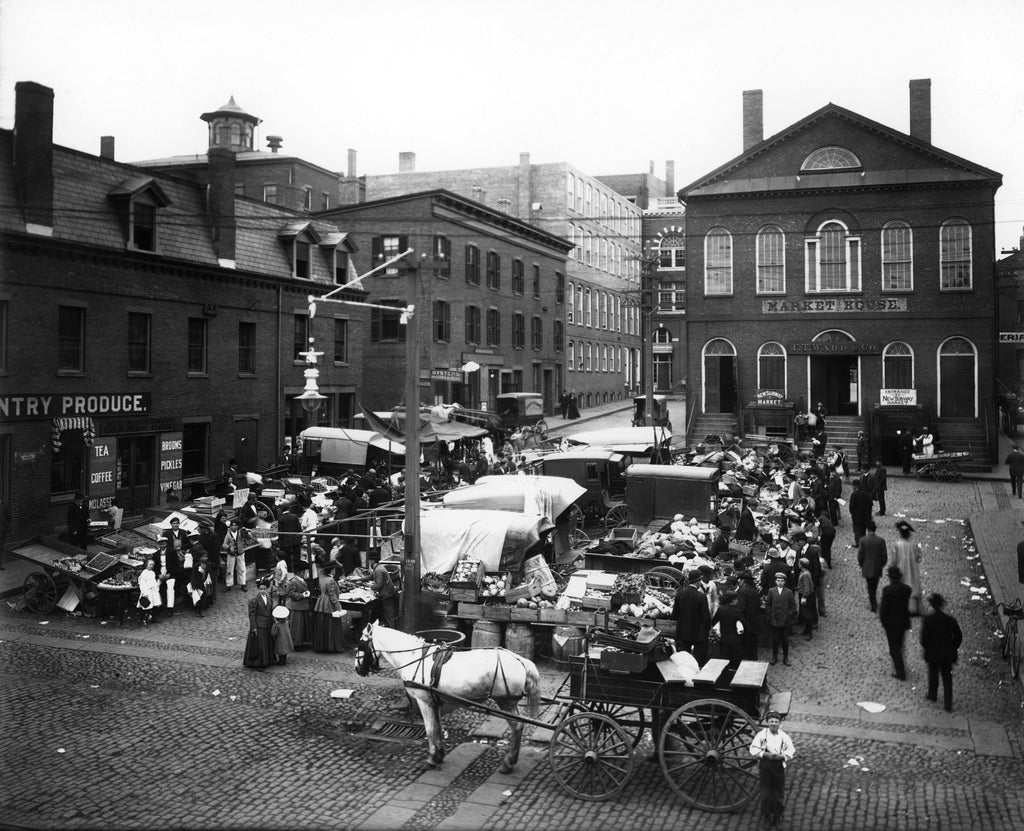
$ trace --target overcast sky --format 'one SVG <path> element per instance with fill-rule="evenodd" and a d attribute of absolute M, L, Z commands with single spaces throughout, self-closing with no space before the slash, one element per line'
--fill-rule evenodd
<path fill-rule="evenodd" d="M 667 159 L 675 160 L 676 187 L 688 184 L 742 151 L 742 90 L 763 89 L 766 138 L 831 101 L 900 131 L 909 131 L 909 79 L 932 78 L 932 143 L 1002 174 L 1004 183 L 996 196 L 996 247 L 1017 247 L 1024 221 L 1024 0 L 860 0 L 854 3 L 745 0 L 429 0 L 162 0 L 0 0 L 0 127 L 13 127 L 14 83 L 24 79 L 55 88 L 55 142 L 98 155 L 101 135 L 113 135 L 121 162 L 206 151 L 207 132 L 198 115 L 222 106 L 232 94 L 241 107 L 264 120 L 258 136 L 283 135 L 283 151 L 334 170 L 346 170 L 348 147 L 357 150 L 359 174 L 395 172 L 400 151 L 415 151 L 419 170 L 516 164 L 525 150 L 536 163 L 566 161 L 593 175 L 647 171 L 652 160 L 660 177 Z"/>

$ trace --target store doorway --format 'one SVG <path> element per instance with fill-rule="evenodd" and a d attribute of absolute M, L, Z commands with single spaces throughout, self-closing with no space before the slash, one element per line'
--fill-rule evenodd
<path fill-rule="evenodd" d="M 254 419 L 237 420 L 234 424 L 235 439 L 234 444 L 234 457 L 238 464 L 239 469 L 245 471 L 255 471 L 259 469 L 257 456 L 258 440 L 258 421 Z"/>
<path fill-rule="evenodd" d="M 704 378 L 704 412 L 709 414 L 720 413 L 732 413 L 736 411 L 737 399 L 736 362 L 735 349 L 731 343 L 720 338 L 709 342 L 705 347 L 703 360 Z"/>
<path fill-rule="evenodd" d="M 854 356 L 810 356 L 810 392 L 809 407 L 814 410 L 819 402 L 823 404 L 827 413 L 832 415 L 853 416 L 858 415 L 859 385 L 858 358 Z"/>
<path fill-rule="evenodd" d="M 142 513 L 158 501 L 153 499 L 156 472 L 155 457 L 156 438 L 152 436 L 117 438 L 117 486 L 115 494 L 126 514 Z"/>

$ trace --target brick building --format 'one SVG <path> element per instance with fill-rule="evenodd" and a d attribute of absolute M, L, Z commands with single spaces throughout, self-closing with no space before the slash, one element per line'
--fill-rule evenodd
<path fill-rule="evenodd" d="M 869 429 L 874 453 L 895 461 L 897 429 L 938 428 L 946 450 L 967 447 L 988 458 L 995 449 L 995 386 L 994 195 L 1001 183 L 1000 174 L 935 147 L 931 142 L 930 81 L 910 81 L 910 131 L 903 133 L 831 103 L 767 139 L 763 139 L 761 91 L 744 92 L 744 152 L 678 192 L 686 207 L 689 406 L 699 410 L 695 433 L 721 425 L 745 434 L 791 432 L 792 409 L 824 404 L 831 434 L 849 436 L 856 428 Z"/>
<path fill-rule="evenodd" d="M 653 320 L 651 327 L 652 370 L 653 392 L 683 399 L 687 386 L 686 279 L 685 208 L 675 195 L 652 198 L 643 213 L 643 234 L 651 283 L 651 296 L 650 301 Z M 682 424 L 676 428 L 682 432 Z"/>
<path fill-rule="evenodd" d="M 246 469 L 261 469 L 278 460 L 284 437 L 299 432 L 307 416 L 294 400 L 302 391 L 308 321 L 306 296 L 321 293 L 347 277 L 352 244 L 335 225 L 282 207 L 235 196 L 235 153 L 226 147 L 210 147 L 204 182 L 115 162 L 109 138 L 100 157 L 52 144 L 54 91 L 36 83 L 16 84 L 15 130 L 0 130 L 0 323 L 0 489 L 14 511 L 11 544 L 62 525 L 74 491 L 82 490 L 97 507 L 117 496 L 130 514 L 161 502 L 168 488 L 180 490 L 220 475 L 232 456 Z M 369 317 L 364 310 L 354 307 L 345 315 L 316 317 L 317 344 L 328 344 L 321 372 L 321 390 L 328 398 L 315 420 L 330 424 L 358 386 Z"/>
<path fill-rule="evenodd" d="M 443 189 L 510 215 L 567 241 L 571 245 L 566 274 L 564 381 L 566 389 L 576 391 L 583 407 L 618 399 L 639 389 L 640 335 L 641 207 L 635 200 L 646 195 L 644 177 L 608 177 L 614 185 L 635 192 L 625 195 L 600 178 L 591 176 L 564 162 L 533 164 L 528 153 L 521 153 L 518 165 L 425 172 L 417 171 L 414 153 L 401 153 L 398 173 L 343 179 L 341 189 L 346 198 L 375 200 L 435 189 Z M 548 302 L 549 316 L 558 310 Z"/>
<path fill-rule="evenodd" d="M 504 213 L 441 189 L 369 201 L 317 215 L 347 228 L 355 247 L 354 262 L 360 275 L 411 247 L 414 262 L 426 257 L 446 266 L 418 272 L 418 294 L 414 301 L 419 319 L 420 403 L 455 402 L 471 408 L 494 408 L 497 393 L 519 391 L 542 391 L 549 414 L 563 391 L 564 310 L 567 303 L 566 255 L 571 246 L 562 239 Z M 372 410 L 389 410 L 404 400 L 406 328 L 400 324 L 400 312 L 372 309 L 369 348 L 365 351 L 362 403 Z M 374 304 L 406 306 L 406 279 L 395 279 L 401 270 L 398 265 L 368 278 L 363 285 Z M 479 371 L 461 372 L 465 364 L 479 364 Z"/>

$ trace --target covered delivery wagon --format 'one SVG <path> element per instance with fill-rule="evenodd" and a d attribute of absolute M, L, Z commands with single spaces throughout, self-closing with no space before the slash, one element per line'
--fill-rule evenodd
<path fill-rule="evenodd" d="M 629 524 L 651 526 L 667 524 L 677 514 L 695 517 L 700 521 L 713 522 L 718 515 L 718 483 L 721 473 L 717 468 L 677 465 L 633 464 L 626 471 L 626 502 L 628 510 Z"/>
<path fill-rule="evenodd" d="M 405 446 L 374 431 L 316 426 L 308 428 L 300 434 L 302 453 L 300 460 L 301 472 L 308 473 L 315 467 L 321 473 L 342 473 L 350 469 L 363 469 L 377 465 L 399 467 L 404 464 Z"/>

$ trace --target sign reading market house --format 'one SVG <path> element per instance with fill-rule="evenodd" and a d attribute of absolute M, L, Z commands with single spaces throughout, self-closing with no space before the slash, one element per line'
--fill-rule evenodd
<path fill-rule="evenodd" d="M 147 415 L 151 407 L 151 393 L 118 393 L 55 394 L 0 394 L 0 420 L 13 420 L 41 419 L 78 416 L 108 416 Z"/>
<path fill-rule="evenodd" d="M 762 314 L 788 313 L 838 314 L 861 313 L 894 313 L 907 311 L 907 297 L 866 298 L 856 297 L 840 297 L 832 298 L 826 297 L 807 300 L 791 300 L 782 298 L 762 300 Z"/>
<path fill-rule="evenodd" d="M 880 395 L 880 406 L 916 406 L 917 402 L 916 393 L 916 389 L 881 388 L 879 391 Z"/>

